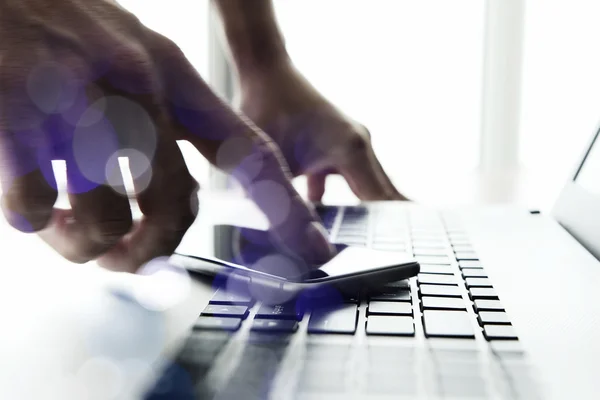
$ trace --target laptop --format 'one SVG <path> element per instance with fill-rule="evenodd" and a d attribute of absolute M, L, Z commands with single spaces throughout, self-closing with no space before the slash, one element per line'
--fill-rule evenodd
<path fill-rule="evenodd" d="M 416 204 L 400 202 L 365 203 L 358 206 L 322 206 L 317 208 L 333 242 L 410 253 L 422 266 L 418 277 L 391 283 L 375 291 L 332 295 L 330 300 L 301 307 L 299 298 L 277 305 L 262 304 L 255 294 L 232 290 L 222 280 L 213 284 L 211 295 L 197 307 L 198 319 L 164 374 L 147 394 L 147 399 L 540 399 L 597 398 L 600 382 L 600 181 L 600 140 L 597 132 L 550 215 L 508 206 L 487 206 L 458 209 L 432 209 Z M 191 229 L 172 261 L 194 271 L 194 256 L 226 258 L 236 256 L 234 225 L 262 224 L 260 215 L 241 204 L 236 207 L 224 206 L 207 211 Z"/>

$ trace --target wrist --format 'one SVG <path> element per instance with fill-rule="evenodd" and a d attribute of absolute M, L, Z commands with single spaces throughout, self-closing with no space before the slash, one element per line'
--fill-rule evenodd
<path fill-rule="evenodd" d="M 254 21 L 257 23 L 249 24 L 247 20 L 245 24 L 224 27 L 230 53 L 231 59 L 241 81 L 249 79 L 259 79 L 261 76 L 268 75 L 278 70 L 285 69 L 290 63 L 290 58 L 285 45 L 285 42 L 277 26 L 266 21 Z"/>
<path fill-rule="evenodd" d="M 236 65 L 236 72 L 239 94 L 244 95 L 249 95 L 255 98 L 258 96 L 269 96 L 275 92 L 287 91 L 290 86 L 298 86 L 302 80 L 297 70 L 291 60 L 286 53 L 285 57 L 273 59 L 266 64 L 249 66 L 245 64 L 241 66 Z"/>
<path fill-rule="evenodd" d="M 222 19 L 224 31 L 231 57 L 241 80 L 254 79 L 289 64 L 289 57 L 285 45 L 285 41 L 276 21 L 272 0 L 212 0 Z"/>

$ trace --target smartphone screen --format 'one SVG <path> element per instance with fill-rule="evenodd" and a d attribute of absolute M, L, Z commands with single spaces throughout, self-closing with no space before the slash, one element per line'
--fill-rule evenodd
<path fill-rule="evenodd" d="M 197 268 L 204 268 L 209 270 L 197 272 L 215 273 L 234 273 L 248 276 L 255 275 L 280 281 L 302 283 L 310 283 L 329 282 L 350 279 L 358 275 L 365 276 L 406 265 L 418 266 L 411 257 L 404 253 L 380 251 L 362 247 L 350 247 L 343 245 L 337 245 L 337 254 L 327 262 L 321 265 L 308 265 L 281 247 L 269 232 L 264 230 L 220 224 L 211 226 L 211 238 L 205 237 L 202 243 L 213 243 L 212 249 L 197 250 L 192 254 L 187 254 L 177 251 L 181 254 L 219 263 L 215 266 L 199 263 Z"/>

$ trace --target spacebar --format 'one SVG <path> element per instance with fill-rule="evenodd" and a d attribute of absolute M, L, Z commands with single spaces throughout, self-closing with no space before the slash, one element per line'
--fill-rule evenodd
<path fill-rule="evenodd" d="M 474 338 L 474 330 L 468 313 L 463 311 L 446 311 L 426 310 L 423 314 L 423 322 L 426 336 L 431 337 L 443 337 L 466 338 Z"/>

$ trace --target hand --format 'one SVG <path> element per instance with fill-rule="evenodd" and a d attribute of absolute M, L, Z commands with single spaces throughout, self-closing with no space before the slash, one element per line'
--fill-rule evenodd
<path fill-rule="evenodd" d="M 355 194 L 362 200 L 407 200 L 404 196 L 397 191 L 374 154 L 368 130 L 343 114 L 328 101 L 288 62 L 278 64 L 264 73 L 255 73 L 250 77 L 244 77 L 244 70 L 240 70 L 241 88 L 237 102 L 242 111 L 260 127 L 267 132 L 280 147 L 288 162 L 294 175 L 307 174 L 309 200 L 317 202 L 321 200 L 324 193 L 326 176 L 331 173 L 339 173 L 344 177 Z"/>
<path fill-rule="evenodd" d="M 236 177 L 267 216 L 279 239 L 308 260 L 325 260 L 331 251 L 315 215 L 301 200 L 289 181 L 290 175 L 276 145 L 248 120 L 241 118 L 218 99 L 171 41 L 144 27 L 137 19 L 110 0 L 5 0 L 0 3 L 0 177 L 3 190 L 2 208 L 9 222 L 21 231 L 36 232 L 67 259 L 81 263 L 98 258 L 101 264 L 113 269 L 133 271 L 141 264 L 155 257 L 172 253 L 195 218 L 197 207 L 197 185 L 190 175 L 175 140 L 188 140 L 208 159 Z M 134 226 L 118 162 L 118 157 L 128 157 L 138 204 L 145 217 Z M 56 182 L 50 166 L 53 159 L 66 160 L 70 210 L 53 209 L 57 194 Z"/>

